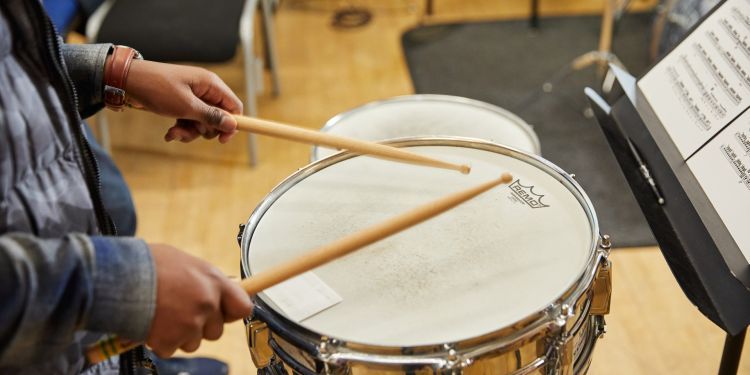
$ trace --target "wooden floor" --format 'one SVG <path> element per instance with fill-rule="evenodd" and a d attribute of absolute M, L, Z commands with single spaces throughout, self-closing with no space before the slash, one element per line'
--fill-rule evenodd
<path fill-rule="evenodd" d="M 260 164 L 254 168 L 246 167 L 244 134 L 225 146 L 202 141 L 190 145 L 162 143 L 161 139 L 169 121 L 141 113 L 126 112 L 121 114 L 110 114 L 115 157 L 133 191 L 139 215 L 139 236 L 149 241 L 170 243 L 212 262 L 231 275 L 238 275 L 240 253 L 236 241 L 237 228 L 272 187 L 308 161 L 309 147 L 263 137 L 259 138 Z M 330 27 L 332 1 L 286 0 L 275 18 L 282 93 L 277 99 L 264 94 L 260 99 L 260 115 L 317 129 L 332 115 L 372 100 L 413 92 L 400 47 L 400 34 L 421 20 L 422 2 L 399 0 L 353 0 L 347 2 L 372 7 L 375 16 L 369 25 L 358 29 L 338 30 Z M 614 250 L 614 294 L 611 314 L 607 317 L 608 331 L 595 350 L 590 374 L 711 374 L 717 371 L 724 334 L 704 318 L 683 296 L 657 248 Z M 429 23 L 463 19 L 495 19 L 526 16 L 529 4 L 526 0 L 435 0 L 436 15 Z M 242 323 L 229 325 L 221 341 L 203 344 L 197 354 L 215 357 L 230 362 L 232 374 L 254 374 L 254 369 L 246 347 Z M 600 2 L 593 0 L 542 0 L 542 14 L 594 13 L 600 11 Z M 243 95 L 241 61 L 235 61 L 227 66 L 212 66 L 239 94 Z M 750 353 L 746 351 L 740 373 L 750 373 Z M 636 7 L 647 8 L 654 4 L 634 1 Z M 611 233 L 616 244 L 618 233 Z"/>

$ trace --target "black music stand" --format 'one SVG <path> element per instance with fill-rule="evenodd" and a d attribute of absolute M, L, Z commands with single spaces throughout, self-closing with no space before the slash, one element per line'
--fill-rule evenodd
<path fill-rule="evenodd" d="M 668 159 L 675 150 L 664 150 L 661 137 L 665 135 L 654 131 L 661 124 L 653 117 L 640 115 L 635 105 L 639 101 L 635 78 L 616 67 L 610 67 L 616 72 L 617 82 L 616 91 L 621 95 L 610 105 L 593 90 L 587 88 L 586 92 L 597 120 L 658 242 L 665 259 L 683 291 L 691 302 L 708 318 L 727 333 L 719 371 L 719 375 L 736 374 L 738 367 L 747 327 L 750 323 L 750 290 L 742 280 L 747 274 L 735 273 L 737 269 L 750 270 L 750 265 L 743 259 L 744 264 L 729 266 L 722 247 L 730 247 L 727 241 L 714 241 L 709 233 L 698 212 L 706 209 L 705 202 L 697 202 L 689 197 L 684 186 L 684 173 L 668 163 Z M 737 263 L 741 260 L 729 257 Z"/>

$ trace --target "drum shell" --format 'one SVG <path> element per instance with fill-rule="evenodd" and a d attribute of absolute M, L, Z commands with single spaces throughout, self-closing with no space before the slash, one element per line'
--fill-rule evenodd
<path fill-rule="evenodd" d="M 248 327 L 261 323 L 268 329 L 274 354 L 285 364 L 301 374 L 351 374 L 355 375 L 440 374 L 458 373 L 465 374 L 585 374 L 589 366 L 594 346 L 604 329 L 603 316 L 591 315 L 589 309 L 593 293 L 593 282 L 578 300 L 574 308 L 576 312 L 562 327 L 555 324 L 542 324 L 524 337 L 476 357 L 468 364 L 454 368 L 445 368 L 429 364 L 418 365 L 398 363 L 384 364 L 382 358 L 389 355 L 402 357 L 402 361 L 409 361 L 411 357 L 419 354 L 442 358 L 450 358 L 451 352 L 446 347 L 436 348 L 430 353 L 404 353 L 403 349 L 393 348 L 390 353 L 382 348 L 374 348 L 373 362 L 352 360 L 332 360 L 325 352 L 321 353 L 318 343 L 325 340 L 308 331 L 304 346 L 299 342 L 305 335 L 279 327 L 271 328 L 261 319 L 246 321 Z M 513 336 L 515 325 L 484 337 L 457 343 L 454 348 L 458 354 L 468 352 L 496 340 L 505 340 Z M 362 345 L 348 344 L 335 350 L 365 353 L 372 349 Z M 544 313 L 518 323 L 519 327 L 531 325 L 545 319 Z"/>
<path fill-rule="evenodd" d="M 254 318 L 247 321 L 251 350 L 255 350 L 252 345 L 263 345 L 252 339 L 254 327 L 264 326 L 274 353 L 299 373 L 348 373 L 357 374 L 446 373 L 487 374 L 582 373 L 586 371 L 595 340 L 603 330 L 603 318 L 589 314 L 595 277 L 606 261 L 607 253 L 598 238 L 593 240 L 589 266 L 576 283 L 557 301 L 551 301 L 549 307 L 522 320 L 484 336 L 458 342 L 426 347 L 380 347 L 340 341 L 319 335 L 295 324 L 272 310 L 260 299 L 256 298 L 256 310 Z M 575 187 L 581 201 L 590 209 L 592 232 L 598 234 L 598 224 L 590 203 L 578 185 L 565 173 L 537 156 L 487 142 L 455 138 L 399 140 L 393 145 L 433 145 L 454 144 L 466 147 L 486 148 L 544 163 L 562 179 Z M 320 161 L 301 170 L 280 185 L 277 189 L 314 171 L 314 165 L 322 163 L 333 164 L 352 156 L 342 153 Z M 244 260 L 254 226 L 253 220 L 273 203 L 268 203 L 265 208 L 263 203 L 253 214 L 241 238 Z M 451 363 L 451 358 L 456 358 L 457 363 Z"/>

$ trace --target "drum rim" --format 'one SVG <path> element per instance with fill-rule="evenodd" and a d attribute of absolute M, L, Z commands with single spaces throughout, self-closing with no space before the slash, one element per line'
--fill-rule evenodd
<path fill-rule="evenodd" d="M 322 132 L 328 132 L 345 118 L 362 111 L 386 104 L 401 102 L 411 102 L 418 101 L 422 102 L 431 101 L 456 103 L 470 105 L 496 113 L 505 117 L 517 124 L 530 139 L 534 149 L 534 153 L 538 155 L 541 154 L 541 145 L 539 139 L 532 126 L 519 116 L 502 107 L 482 101 L 470 98 L 458 96 L 441 94 L 416 94 L 412 95 L 403 95 L 377 100 L 363 104 L 336 115 L 329 119 L 320 130 Z M 321 159 L 318 146 L 313 146 L 311 151 L 310 162 L 314 162 Z M 407 136 L 388 139 L 388 141 L 415 138 L 415 136 Z M 441 137 L 450 137 L 448 136 L 438 136 Z"/>
<path fill-rule="evenodd" d="M 475 357 L 509 346 L 533 337 L 542 332 L 562 330 L 571 316 L 569 309 L 583 296 L 593 282 L 600 261 L 607 257 L 601 245 L 600 229 L 594 207 L 583 189 L 572 176 L 553 163 L 537 155 L 507 146 L 484 140 L 461 137 L 415 137 L 385 141 L 389 145 L 402 147 L 421 146 L 454 146 L 496 152 L 535 165 L 563 184 L 578 200 L 587 217 L 591 231 L 591 237 L 588 260 L 573 284 L 555 300 L 551 301 L 544 310 L 532 312 L 526 317 L 478 337 L 431 345 L 395 347 L 348 341 L 319 334 L 288 319 L 272 308 L 259 297 L 252 297 L 260 313 L 269 316 L 277 323 L 269 325 L 280 329 L 280 334 L 291 341 L 299 343 L 306 348 L 317 348 L 317 353 L 310 353 L 336 363 L 351 361 L 391 365 L 421 363 L 434 366 L 445 360 L 435 354 L 447 353 L 454 347 L 467 347 L 461 343 L 486 337 L 487 341 L 461 351 Z M 358 155 L 347 151 L 342 151 L 304 166 L 274 187 L 254 210 L 245 225 L 240 241 L 241 255 L 241 266 L 243 277 L 251 276 L 249 264 L 249 246 L 254 232 L 263 216 L 281 195 L 301 181 L 320 170 Z M 394 350 L 416 353 L 431 353 L 421 357 L 410 355 L 393 355 Z M 588 314 L 582 314 L 577 320 L 588 319 Z"/>

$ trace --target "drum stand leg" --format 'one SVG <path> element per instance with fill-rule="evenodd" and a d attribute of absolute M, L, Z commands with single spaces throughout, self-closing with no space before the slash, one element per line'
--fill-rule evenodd
<path fill-rule="evenodd" d="M 736 336 L 727 335 L 726 337 L 719 369 L 719 375 L 736 375 L 737 373 L 741 356 L 746 333 L 744 329 L 741 333 Z"/>

